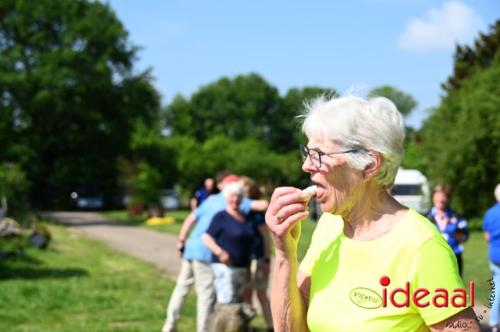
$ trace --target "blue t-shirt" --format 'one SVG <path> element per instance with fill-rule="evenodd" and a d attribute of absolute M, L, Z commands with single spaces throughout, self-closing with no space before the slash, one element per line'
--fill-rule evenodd
<path fill-rule="evenodd" d="M 483 229 L 484 231 L 489 233 L 489 260 L 495 263 L 500 263 L 500 203 L 498 203 L 486 211 L 484 218 Z"/>
<path fill-rule="evenodd" d="M 200 206 L 202 202 L 206 200 L 211 194 L 211 191 L 210 193 L 204 188 L 206 187 L 203 187 L 201 188 L 195 192 L 195 195 L 194 195 L 197 202 L 197 206 Z"/>
<path fill-rule="evenodd" d="M 437 210 L 434 206 L 428 214 L 427 218 L 433 222 L 446 240 L 453 250 L 455 254 L 461 254 L 463 251 L 463 246 L 456 237 L 456 232 L 463 233 L 466 237 L 467 240 L 469 234 L 467 221 L 456 214 L 449 208 L 445 213 L 445 217 L 449 220 L 444 230 L 440 230 L 436 220 Z"/>
<path fill-rule="evenodd" d="M 222 211 L 215 215 L 206 233 L 212 236 L 216 243 L 229 254 L 231 261 L 231 266 L 238 267 L 247 267 L 250 265 L 252 249 L 252 242 L 254 235 L 253 224 L 247 220 L 241 222 L 236 219 L 226 211 Z M 214 255 L 212 255 L 212 262 L 219 262 L 218 258 Z"/>
<path fill-rule="evenodd" d="M 252 259 L 259 259 L 264 257 L 264 240 L 258 229 L 260 225 L 265 225 L 265 212 L 250 212 L 247 217 L 247 220 L 251 222 L 253 227 L 254 235 L 252 246 Z"/>
<path fill-rule="evenodd" d="M 196 217 L 196 223 L 186 242 L 184 250 L 183 258 L 189 260 L 197 260 L 206 262 L 210 262 L 212 254 L 210 250 L 205 245 L 203 242 L 202 237 L 208 228 L 214 216 L 219 212 L 224 210 L 227 206 L 227 202 L 222 192 L 211 196 L 207 199 L 193 212 Z M 240 211 L 244 214 L 248 214 L 250 211 L 252 202 L 249 198 L 244 198 L 240 206 Z"/>

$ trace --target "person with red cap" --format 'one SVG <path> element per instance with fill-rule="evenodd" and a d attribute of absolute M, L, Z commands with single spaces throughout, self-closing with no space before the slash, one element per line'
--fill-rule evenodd
<path fill-rule="evenodd" d="M 213 276 L 210 264 L 212 260 L 212 254 L 205 244 L 202 238 L 216 214 L 226 209 L 227 202 L 222 192 L 212 195 L 190 214 L 185 219 L 179 234 L 177 244 L 177 252 L 182 258 L 181 267 L 175 288 L 171 295 L 166 312 L 166 320 L 161 332 L 176 331 L 176 326 L 184 300 L 194 284 L 197 295 L 197 331 L 202 332 L 207 330 L 209 316 L 213 309 L 215 298 L 213 282 Z M 243 214 L 247 214 L 251 211 L 265 211 L 269 203 L 265 200 L 251 200 L 246 198 L 241 201 L 240 210 Z M 216 176 L 218 189 L 222 190 L 227 184 L 241 181 L 237 175 L 230 173 L 220 173 Z"/>

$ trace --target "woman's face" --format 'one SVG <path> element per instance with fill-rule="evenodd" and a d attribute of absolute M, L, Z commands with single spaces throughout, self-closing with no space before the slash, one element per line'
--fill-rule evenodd
<path fill-rule="evenodd" d="M 446 193 L 442 192 L 435 192 L 433 195 L 433 203 L 436 208 L 443 211 L 446 210 L 448 202 L 448 197 Z"/>
<path fill-rule="evenodd" d="M 238 210 L 241 202 L 242 201 L 242 197 L 235 193 L 230 193 L 228 197 L 228 206 L 235 210 Z"/>
<path fill-rule="evenodd" d="M 328 155 L 321 156 L 321 167 L 319 168 L 312 163 L 310 158 L 306 158 L 302 166 L 304 172 L 310 173 L 310 179 L 318 188 L 316 197 L 320 205 L 321 210 L 323 211 L 341 215 L 347 213 L 359 200 L 362 196 L 362 192 L 361 187 L 363 176 L 362 172 L 351 168 L 348 164 L 344 154 Z M 318 137 L 310 137 L 308 144 L 308 148 L 318 149 L 325 153 L 339 152 L 344 150 L 329 140 Z"/>

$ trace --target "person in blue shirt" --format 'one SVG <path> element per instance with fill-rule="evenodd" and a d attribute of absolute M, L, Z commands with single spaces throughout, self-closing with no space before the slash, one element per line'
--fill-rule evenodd
<path fill-rule="evenodd" d="M 434 192 L 432 200 L 433 200 L 433 206 L 427 215 L 427 218 L 434 223 L 453 250 L 456 256 L 460 275 L 462 275 L 463 267 L 462 253 L 464 249 L 463 243 L 468 240 L 469 234 L 467 221 L 458 215 L 448 206 L 449 194 L 449 190 L 443 186 L 437 186 Z"/>
<path fill-rule="evenodd" d="M 489 245 L 489 257 L 490 267 L 492 274 L 495 292 L 495 294 L 491 309 L 489 323 L 493 332 L 499 332 L 500 301 L 500 182 L 496 187 L 494 193 L 497 203 L 485 212 L 483 223 L 483 229 L 485 238 Z"/>
<path fill-rule="evenodd" d="M 209 314 L 211 313 L 215 300 L 212 271 L 210 265 L 213 255 L 203 242 L 202 237 L 208 228 L 214 216 L 226 208 L 227 203 L 222 192 L 209 197 L 194 211 L 186 217 L 179 234 L 176 248 L 178 255 L 182 257 L 181 267 L 175 288 L 170 297 L 166 312 L 166 320 L 161 332 L 170 332 L 176 330 L 176 324 L 179 319 L 182 306 L 186 297 L 194 284 L 197 296 L 197 332 L 206 331 Z M 254 201 L 244 198 L 241 203 L 240 211 L 247 215 L 251 210 L 262 211 L 267 210 L 268 202 L 264 200 Z M 233 174 L 222 173 L 217 176 L 218 190 L 223 190 L 224 186 L 231 183 L 240 181 L 239 177 Z"/>
<path fill-rule="evenodd" d="M 204 181 L 204 186 L 198 189 L 195 193 L 193 198 L 191 198 L 190 202 L 191 210 L 194 210 L 204 202 L 209 196 L 214 194 L 216 193 L 214 184 L 214 180 L 211 178 L 206 178 Z"/>

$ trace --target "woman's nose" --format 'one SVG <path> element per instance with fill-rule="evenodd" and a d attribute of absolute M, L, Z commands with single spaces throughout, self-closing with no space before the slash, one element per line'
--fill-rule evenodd
<path fill-rule="evenodd" d="M 310 158 L 308 157 L 306 157 L 303 162 L 302 166 L 302 170 L 307 173 L 313 173 L 311 172 L 316 171 L 316 169 L 313 165 Z"/>

